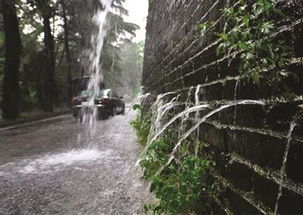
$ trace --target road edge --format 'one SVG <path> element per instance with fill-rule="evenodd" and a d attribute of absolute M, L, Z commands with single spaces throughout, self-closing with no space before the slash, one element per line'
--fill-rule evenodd
<path fill-rule="evenodd" d="M 23 127 L 32 126 L 37 126 L 46 124 L 51 123 L 63 121 L 71 116 L 70 111 L 66 111 L 59 113 L 52 116 L 49 116 L 34 120 L 27 121 L 18 123 L 18 122 L 5 125 L 0 125 L 0 132 L 3 131 L 9 130 L 16 129 Z"/>

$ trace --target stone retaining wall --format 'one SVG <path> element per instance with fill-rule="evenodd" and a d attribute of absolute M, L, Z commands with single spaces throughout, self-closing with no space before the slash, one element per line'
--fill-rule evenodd
<path fill-rule="evenodd" d="M 267 102 L 266 106 L 252 105 L 226 109 L 210 119 L 200 127 L 200 139 L 209 144 L 217 159 L 218 173 L 217 177 L 225 187 L 221 195 L 214 199 L 214 206 L 215 214 L 226 214 L 230 212 L 237 214 L 271 214 L 274 210 L 280 182 L 280 170 L 287 142 L 287 135 L 291 122 L 296 114 L 300 112 L 298 105 L 302 103 L 303 85 L 302 53 L 303 49 L 303 20 L 299 19 L 276 30 L 283 34 L 295 34 L 294 46 L 296 53 L 291 68 L 298 76 L 300 80 L 295 83 L 291 81 L 288 85 L 297 96 L 297 100 L 283 100 L 281 94 L 267 86 L 257 85 L 241 82 L 236 86 L 238 74 L 237 67 L 237 60 L 232 61 L 230 65 L 226 56 L 217 57 L 215 50 L 219 42 L 214 33 L 223 27 L 221 10 L 230 2 L 219 0 L 150 0 L 144 63 L 143 82 L 145 91 L 157 95 L 164 92 L 177 91 L 185 98 L 191 88 L 192 99 L 194 103 L 195 86 L 200 85 L 199 101 L 215 102 L 224 100 L 231 101 L 242 99 L 261 99 Z M 283 194 L 279 203 L 279 213 L 284 214 L 303 214 L 303 128 L 299 121 L 293 133 L 293 139 L 291 143 L 285 172 L 286 176 L 283 185 Z M 197 25 L 206 21 L 214 21 L 216 27 L 202 35 Z"/>

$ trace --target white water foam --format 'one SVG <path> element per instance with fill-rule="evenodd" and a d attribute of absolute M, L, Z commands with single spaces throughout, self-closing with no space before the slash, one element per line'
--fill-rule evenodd
<path fill-rule="evenodd" d="M 46 156 L 32 161 L 28 164 L 22 169 L 19 170 L 20 173 L 30 173 L 37 172 L 45 170 L 50 169 L 53 167 L 60 166 L 69 166 L 77 162 L 85 162 L 92 161 L 96 160 L 102 156 L 101 152 L 94 150 L 90 149 L 92 150 L 83 150 L 77 151 L 75 150 L 63 153 L 52 155 L 46 155 Z"/>
<path fill-rule="evenodd" d="M 115 151 L 111 150 L 100 151 L 96 149 L 84 149 L 80 150 L 74 150 L 66 152 L 55 154 L 49 154 L 35 158 L 30 159 L 26 159 L 16 162 L 11 162 L 0 166 L 0 176 L 12 176 L 16 174 L 37 174 L 52 173 L 56 172 L 61 171 L 68 167 L 72 167 L 75 163 L 76 164 L 75 168 L 80 168 L 79 165 L 86 165 L 95 164 L 96 162 L 100 163 L 105 164 L 118 161 L 121 159 Z"/>
<path fill-rule="evenodd" d="M 106 152 L 102 152 L 95 150 L 92 149 L 88 150 L 73 150 L 68 152 L 52 155 L 47 155 L 41 158 L 39 158 L 28 163 L 26 166 L 19 170 L 20 173 L 31 173 L 38 172 L 49 169 L 53 169 L 55 167 L 69 166 L 77 162 L 87 162 L 94 161 L 101 157 L 106 156 L 106 155 L 111 152 L 104 151 Z"/>

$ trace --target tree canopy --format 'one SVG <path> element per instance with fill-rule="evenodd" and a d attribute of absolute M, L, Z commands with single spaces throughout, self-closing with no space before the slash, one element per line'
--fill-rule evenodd
<path fill-rule="evenodd" d="M 20 53 L 16 53 L 15 59 L 20 58 L 20 63 L 16 71 L 14 80 L 19 90 L 12 90 L 21 93 L 15 96 L 19 104 L 15 105 L 17 108 L 17 112 L 22 112 L 37 109 L 41 109 L 48 112 L 52 112 L 54 107 L 60 106 L 68 104 L 75 91 L 75 79 L 80 79 L 87 73 L 86 68 L 84 50 L 89 50 L 91 43 L 91 37 L 97 29 L 92 19 L 94 14 L 103 7 L 99 0 L 84 1 L 74 0 L 20 0 L 10 1 L 4 0 L 3 2 L 10 2 L 13 8 L 16 12 L 15 17 L 18 22 L 15 29 L 11 33 L 17 39 L 19 34 L 21 44 Z M 128 74 L 123 74 L 119 80 L 116 79 L 117 74 L 128 73 L 132 76 L 139 75 L 134 79 L 137 84 L 132 84 L 132 91 L 135 92 L 139 87 L 140 74 L 142 69 L 142 53 L 138 54 L 137 48 L 126 49 L 126 47 L 139 45 L 130 41 L 139 27 L 138 25 L 124 21 L 124 17 L 128 15 L 128 11 L 123 6 L 124 0 L 114 0 L 110 11 L 108 15 L 108 30 L 101 56 L 102 68 L 104 74 L 106 87 L 118 87 L 125 86 L 128 80 Z M 4 78 L 5 70 L 4 68 L 6 60 L 5 55 L 9 48 L 6 39 L 5 23 L 1 22 L 0 28 L 0 103 L 3 108 L 12 106 L 2 99 L 6 96 L 12 99 L 11 95 L 5 95 L 5 89 L 4 85 L 9 83 Z M 2 4 L 1 9 L 2 14 L 1 19 L 5 18 L 5 12 Z M 138 66 L 130 72 L 130 68 L 135 65 Z M 126 63 L 125 60 L 129 60 L 134 61 Z"/>

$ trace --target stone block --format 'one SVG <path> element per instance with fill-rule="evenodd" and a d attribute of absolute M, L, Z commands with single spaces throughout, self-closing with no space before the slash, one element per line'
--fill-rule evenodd
<path fill-rule="evenodd" d="M 268 179 L 263 176 L 259 175 L 258 173 L 254 173 L 252 177 L 252 182 L 253 190 L 254 194 L 259 201 L 260 201 L 266 206 L 272 209 L 273 212 L 274 210 L 277 198 L 279 187 L 274 181 Z"/>

